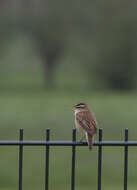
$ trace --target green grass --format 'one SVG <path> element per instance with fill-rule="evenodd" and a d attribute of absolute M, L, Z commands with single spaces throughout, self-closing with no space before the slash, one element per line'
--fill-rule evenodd
<path fill-rule="evenodd" d="M 136 104 L 137 98 L 137 93 L 128 94 L 116 93 L 109 93 L 107 92 L 101 93 L 78 90 L 62 90 L 64 89 L 49 91 L 29 89 L 27 91 L 19 90 L 3 91 L 0 95 L 0 139 L 5 140 L 9 139 L 14 140 L 19 138 L 19 129 L 24 127 L 24 140 L 45 140 L 45 128 L 51 128 L 51 140 L 70 140 L 72 137 L 72 129 L 74 126 L 74 116 L 71 109 L 72 105 L 82 101 L 87 102 L 95 113 L 100 127 L 103 127 L 103 140 L 124 140 L 124 128 L 129 127 L 129 140 L 137 140 L 137 108 Z M 24 147 L 23 181 L 23 185 L 25 190 L 37 189 L 42 190 L 44 186 L 44 162 L 45 151 L 44 147 Z M 52 147 L 50 157 L 50 190 L 70 190 L 71 170 L 71 148 Z M 117 147 L 110 148 L 106 147 L 103 152 L 102 190 L 119 190 L 123 189 L 123 158 L 124 160 L 123 148 Z M 97 188 L 97 147 L 94 147 L 93 152 L 88 151 L 87 147 L 78 147 L 76 157 L 76 190 L 88 190 Z M 17 190 L 18 184 L 18 147 L 0 147 L 0 190 Z M 129 190 L 135 190 L 137 187 L 137 172 L 136 174 L 137 166 L 136 159 L 137 155 L 136 148 L 129 148 Z M 81 136 L 77 133 L 77 140 Z"/>

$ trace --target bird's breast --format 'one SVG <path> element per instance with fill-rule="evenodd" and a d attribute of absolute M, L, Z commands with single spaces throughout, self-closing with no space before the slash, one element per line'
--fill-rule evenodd
<path fill-rule="evenodd" d="M 85 131 L 83 129 L 79 124 L 75 116 L 75 122 L 76 128 L 80 131 Z"/>

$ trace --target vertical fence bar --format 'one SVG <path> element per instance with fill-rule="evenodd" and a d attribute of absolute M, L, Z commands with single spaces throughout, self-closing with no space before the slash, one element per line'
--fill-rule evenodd
<path fill-rule="evenodd" d="M 76 149 L 75 145 L 72 145 L 72 169 L 71 182 L 71 190 L 75 190 L 75 157 Z M 72 137 L 72 141 L 75 142 L 76 142 L 76 129 L 73 129 Z"/>
<path fill-rule="evenodd" d="M 100 144 L 98 147 L 98 190 L 101 190 L 101 182 L 102 168 L 102 147 Z M 103 129 L 101 127 L 99 130 L 99 142 L 103 141 L 102 140 L 102 133 Z"/>
<path fill-rule="evenodd" d="M 124 152 L 124 190 L 127 190 L 127 183 L 128 169 L 128 145 L 125 145 Z M 125 131 L 125 141 L 128 141 L 128 128 L 126 128 Z"/>
<path fill-rule="evenodd" d="M 46 156 L 45 154 L 46 158 L 45 169 L 45 190 L 48 190 L 49 188 L 49 147 L 50 149 L 49 145 L 46 145 Z M 50 129 L 47 129 L 46 132 L 46 141 L 49 141 L 50 139 Z"/>
<path fill-rule="evenodd" d="M 23 145 L 20 145 L 19 148 L 19 190 L 22 190 L 22 181 L 23 167 Z M 23 141 L 23 129 L 20 129 L 20 135 L 19 140 L 22 141 Z"/>

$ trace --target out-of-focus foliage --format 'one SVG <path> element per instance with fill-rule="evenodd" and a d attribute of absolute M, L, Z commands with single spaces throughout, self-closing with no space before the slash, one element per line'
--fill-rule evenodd
<path fill-rule="evenodd" d="M 10 0 L 5 1 L 1 0 L 0 11 L 1 28 L 0 32 L 1 44 L 0 43 L 2 49 L 5 43 L 8 43 L 9 39 L 15 36 L 19 33 L 22 33 L 29 37 L 33 42 L 38 53 L 41 57 L 43 64 L 43 68 L 45 72 L 46 81 L 49 86 L 53 86 L 55 73 L 58 64 L 63 56 L 70 55 L 83 67 L 89 76 L 89 84 L 93 77 L 105 87 L 119 89 L 130 89 L 135 87 L 136 75 L 137 72 L 136 65 L 137 60 L 136 55 L 137 48 L 136 44 L 137 36 L 137 25 L 136 27 L 137 17 L 136 8 L 137 4 L 134 0 L 133 2 L 121 0 L 117 1 L 84 1 L 65 1 L 61 0 L 57 1 L 41 1 L 33 0 L 27 1 L 23 0 L 9 1 Z"/>
<path fill-rule="evenodd" d="M 98 54 L 97 58 L 98 60 L 96 65 L 97 67 L 97 73 L 100 73 L 101 77 L 105 82 L 109 88 L 124 89 L 130 89 L 135 87 L 136 64 L 137 62 L 136 55 L 137 47 L 135 43 L 137 40 L 137 28 L 136 24 L 137 20 L 137 15 L 135 9 L 137 4 L 134 2 L 125 1 L 121 0 L 122 1 L 104 1 L 100 4 L 100 8 L 97 13 L 99 14 L 98 22 L 97 29 L 98 27 L 97 34 L 97 50 Z"/>

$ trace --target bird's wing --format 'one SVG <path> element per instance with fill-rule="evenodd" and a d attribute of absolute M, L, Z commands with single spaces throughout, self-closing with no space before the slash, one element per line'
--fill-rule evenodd
<path fill-rule="evenodd" d="M 88 112 L 80 112 L 76 114 L 76 119 L 79 124 L 83 129 L 84 130 L 89 134 L 92 135 L 96 133 L 96 121 L 92 115 L 90 114 L 89 116 Z"/>
<path fill-rule="evenodd" d="M 94 132 L 96 135 L 97 131 L 97 128 L 98 124 L 96 118 L 92 112 L 90 112 L 90 116 L 88 116 L 92 119 L 90 120 L 92 125 L 92 127 L 94 128 Z"/>

